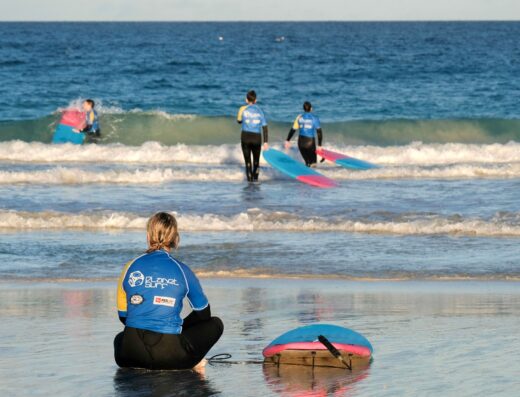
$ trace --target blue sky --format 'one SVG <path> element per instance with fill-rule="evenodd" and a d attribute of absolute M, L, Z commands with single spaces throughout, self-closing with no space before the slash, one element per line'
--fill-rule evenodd
<path fill-rule="evenodd" d="M 311 0 L 135 0 L 84 0 L 80 1 L 62 0 L 0 0 L 0 20 L 169 20 L 393 20 L 520 20 L 520 0 Z"/>

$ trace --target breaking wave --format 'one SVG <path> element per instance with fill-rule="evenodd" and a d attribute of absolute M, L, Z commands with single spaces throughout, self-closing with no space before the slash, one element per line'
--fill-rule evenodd
<path fill-rule="evenodd" d="M 520 119 L 441 119 L 435 120 L 391 119 L 389 120 L 354 120 L 324 123 L 325 138 L 329 142 L 345 145 L 375 145 L 379 146 L 404 145 L 417 141 L 428 143 L 476 143 L 480 144 L 505 143 L 512 141 L 520 141 Z M 161 110 L 146 110 L 138 109 L 126 110 L 116 107 L 98 104 L 103 135 L 101 144 L 121 143 L 125 145 L 138 146 L 150 141 L 156 141 L 166 145 L 183 144 L 215 145 L 236 142 L 239 137 L 239 129 L 232 115 L 210 116 L 187 114 L 171 114 Z M 61 113 L 61 107 L 53 113 L 37 119 L 4 121 L 0 122 L 0 141 L 21 140 L 28 142 L 36 142 L 49 143 Z M 280 140 L 285 137 L 290 126 L 289 120 L 283 122 L 271 120 L 269 125 L 273 140 Z M 79 107 L 81 101 L 72 101 L 68 107 Z"/>
<path fill-rule="evenodd" d="M 79 146 L 75 145 L 54 145 L 35 142 L 30 143 L 17 140 L 0 143 L 0 161 L 6 162 L 35 163 L 89 163 L 166 164 L 183 163 L 206 164 L 243 164 L 243 159 L 239 144 L 205 145 L 192 145 L 178 144 L 169 146 L 156 142 L 148 142 L 138 146 L 128 146 L 120 144 Z M 437 144 L 414 142 L 404 146 L 391 146 L 387 147 L 373 146 L 327 145 L 328 149 L 338 151 L 354 157 L 382 165 L 395 165 L 400 166 L 421 165 L 419 166 L 458 164 L 500 164 L 520 162 L 520 143 L 512 142 L 504 144 L 460 144 L 455 143 Z M 281 149 L 281 145 L 274 145 L 275 148 Z M 295 149 L 291 152 L 298 156 Z"/>
<path fill-rule="evenodd" d="M 248 211 L 229 216 L 213 214 L 179 214 L 178 219 L 180 230 L 188 232 L 211 232 L 215 231 L 244 232 L 332 232 L 410 235 L 441 235 L 495 237 L 520 237 L 520 213 L 500 212 L 488 219 L 478 218 L 466 218 L 459 215 L 448 216 L 425 214 L 390 214 L 381 219 L 373 219 L 369 217 L 354 219 L 343 217 L 301 217 L 295 214 L 277 211 L 270 212 L 253 209 Z M 147 217 L 132 213 L 118 212 L 89 212 L 75 214 L 49 211 L 41 212 L 27 212 L 0 210 L 0 229 L 21 230 L 47 229 L 62 230 L 72 229 L 99 230 L 141 230 L 145 228 Z"/>
<path fill-rule="evenodd" d="M 132 169 L 96 170 L 87 170 L 83 168 L 58 166 L 42 170 L 0 171 L 0 185 L 25 184 L 54 185 L 107 184 L 146 185 L 163 184 L 177 182 L 241 182 L 245 180 L 244 172 L 240 166 L 226 167 L 180 167 Z M 513 178 L 520 178 L 520 162 L 511 164 L 459 164 L 444 166 L 433 166 L 389 167 L 360 172 L 328 167 L 320 169 L 323 174 L 331 178 L 342 181 L 380 179 L 475 179 L 492 178 L 496 179 Z M 265 168 L 262 172 L 262 180 L 267 181 L 285 177 L 271 168 Z"/>

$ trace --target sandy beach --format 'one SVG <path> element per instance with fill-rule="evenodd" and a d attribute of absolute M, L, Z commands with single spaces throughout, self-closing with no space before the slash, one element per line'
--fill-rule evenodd
<path fill-rule="evenodd" d="M 222 340 L 209 354 L 231 353 L 234 360 L 261 360 L 261 350 L 276 336 L 296 326 L 318 322 L 336 324 L 353 328 L 364 334 L 374 346 L 374 361 L 368 370 L 346 373 L 338 370 L 309 372 L 286 369 L 275 371 L 257 364 L 242 365 L 208 364 L 203 375 L 193 372 L 152 372 L 118 369 L 113 360 L 112 338 L 122 327 L 117 318 L 115 308 L 115 281 L 97 282 L 4 282 L 0 289 L 1 346 L 0 383 L 3 396 L 35 395 L 118 396 L 243 396 L 274 395 L 292 396 L 313 395 L 385 396 L 446 394 L 459 396 L 486 395 L 513 395 L 520 385 L 517 375 L 520 367 L 509 359 L 520 354 L 517 333 L 520 323 L 520 284 L 513 282 L 360 282 L 325 280 L 249 279 L 203 279 L 215 313 L 223 318 L 226 328 Z"/>

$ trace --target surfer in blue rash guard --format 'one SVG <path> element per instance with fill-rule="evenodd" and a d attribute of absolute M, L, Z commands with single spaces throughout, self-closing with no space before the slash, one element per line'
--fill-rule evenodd
<path fill-rule="evenodd" d="M 125 326 L 124 331 L 118 334 L 114 339 L 115 361 L 121 367 L 142 368 L 156 370 L 191 369 L 201 369 L 205 363 L 204 356 L 221 337 L 224 327 L 221 319 L 211 316 L 210 305 L 198 279 L 189 267 L 172 256 L 169 251 L 177 248 L 180 240 L 175 217 L 169 213 L 159 212 L 150 218 L 147 224 L 148 251 L 144 254 L 126 264 L 119 279 L 117 293 L 117 307 L 120 320 Z M 187 298 L 193 310 L 186 318 L 181 318 L 184 298 Z"/>
<path fill-rule="evenodd" d="M 246 94 L 246 101 L 247 105 L 242 106 L 239 110 L 237 117 L 237 122 L 242 125 L 241 141 L 241 145 L 245 163 L 246 175 L 248 181 L 253 182 L 257 181 L 259 176 L 259 163 L 262 146 L 262 135 L 263 133 L 264 150 L 268 150 L 268 128 L 266 119 L 264 113 L 256 103 L 257 99 L 256 92 L 253 89 Z"/>
<path fill-rule="evenodd" d="M 303 158 L 307 166 L 310 167 L 317 163 L 316 146 L 316 135 L 318 139 L 318 147 L 322 146 L 323 135 L 319 118 L 312 113 L 312 106 L 310 102 L 306 101 L 303 105 L 304 113 L 297 116 L 290 131 L 289 131 L 285 145 L 287 150 L 291 145 L 290 141 L 297 130 L 299 134 L 298 143 L 298 147 Z"/>
<path fill-rule="evenodd" d="M 74 129 L 74 132 L 81 132 L 86 134 L 97 138 L 101 136 L 101 132 L 100 130 L 98 114 L 95 109 L 95 102 L 91 99 L 86 99 L 83 103 L 82 107 L 85 114 L 85 121 L 81 129 Z"/>

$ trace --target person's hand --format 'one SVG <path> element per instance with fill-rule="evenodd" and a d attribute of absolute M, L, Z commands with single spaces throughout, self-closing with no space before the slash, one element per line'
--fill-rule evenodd
<path fill-rule="evenodd" d="M 267 150 L 269 149 L 269 145 L 266 141 L 263 145 L 263 150 Z"/>
<path fill-rule="evenodd" d="M 289 141 L 285 141 L 285 142 L 284 146 L 287 151 L 291 146 L 291 142 Z"/>

